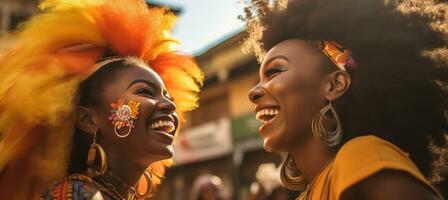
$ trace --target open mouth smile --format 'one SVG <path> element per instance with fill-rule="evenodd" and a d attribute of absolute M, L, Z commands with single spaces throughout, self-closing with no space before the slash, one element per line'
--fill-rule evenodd
<path fill-rule="evenodd" d="M 164 117 L 160 117 L 154 120 L 148 125 L 151 130 L 152 128 L 152 130 L 165 133 L 170 136 L 173 137 L 175 133 L 176 127 L 174 118 L 170 116 L 162 116 Z"/>
<path fill-rule="evenodd" d="M 268 108 L 263 108 L 256 111 L 256 119 L 263 123 L 263 126 L 270 123 L 275 120 L 279 112 L 280 108 L 278 107 L 270 107 Z"/>
<path fill-rule="evenodd" d="M 171 133 L 175 130 L 175 126 L 173 122 L 169 121 L 161 120 L 157 120 L 159 121 L 154 122 L 151 124 L 150 125 L 151 129 L 158 131 L 162 131 L 164 132 Z"/>

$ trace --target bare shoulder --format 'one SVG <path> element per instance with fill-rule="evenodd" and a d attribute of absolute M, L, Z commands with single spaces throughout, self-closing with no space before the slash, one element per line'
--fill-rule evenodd
<path fill-rule="evenodd" d="M 341 196 L 342 200 L 360 199 L 373 200 L 380 199 L 384 200 L 391 199 L 424 200 L 438 200 L 439 198 L 432 192 L 430 188 L 423 184 L 418 180 L 407 173 L 395 170 L 382 170 L 354 185 L 345 191 Z"/>

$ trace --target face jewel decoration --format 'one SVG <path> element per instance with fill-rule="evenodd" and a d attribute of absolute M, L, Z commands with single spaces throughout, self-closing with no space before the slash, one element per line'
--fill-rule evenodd
<path fill-rule="evenodd" d="M 139 113 L 139 109 L 141 105 L 140 102 L 131 100 L 128 101 L 121 99 L 116 103 L 111 103 L 112 110 L 112 114 L 109 118 L 109 120 L 112 120 L 112 125 L 114 125 L 114 130 L 117 137 L 124 138 L 128 136 L 131 132 L 132 128 L 134 128 L 134 120 L 136 120 Z M 120 129 L 125 128 L 123 127 L 127 127 L 127 132 L 126 130 L 125 134 L 120 133 Z"/>

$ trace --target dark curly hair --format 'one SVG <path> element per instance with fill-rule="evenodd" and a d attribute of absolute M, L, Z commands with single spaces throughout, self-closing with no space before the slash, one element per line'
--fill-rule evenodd
<path fill-rule="evenodd" d="M 448 50 L 446 44 L 448 40 L 448 5 L 445 0 L 316 0 L 275 1 L 251 0 L 250 4 L 245 10 L 245 15 L 240 17 L 246 22 L 248 34 L 244 46 L 245 50 L 254 52 L 260 61 L 265 52 L 281 41 L 297 38 L 311 41 L 320 40 L 335 41 L 350 49 L 358 67 L 348 71 L 352 78 L 352 85 L 345 95 L 335 101 L 335 107 L 340 116 L 344 129 L 344 138 L 342 144 L 354 137 L 366 134 L 373 134 L 392 142 L 407 152 L 426 176 L 435 181 L 441 181 L 440 169 L 444 167 L 448 158 L 448 125 L 447 121 L 448 95 L 447 85 L 448 75 Z"/>

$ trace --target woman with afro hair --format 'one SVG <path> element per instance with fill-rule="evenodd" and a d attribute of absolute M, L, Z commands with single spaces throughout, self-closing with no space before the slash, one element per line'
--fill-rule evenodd
<path fill-rule="evenodd" d="M 283 184 L 290 189 L 303 191 L 298 199 L 443 199 L 443 190 L 437 191 L 436 187 L 443 179 L 443 172 L 446 168 L 448 133 L 447 113 L 448 103 L 448 48 L 448 4 L 442 0 L 314 0 L 274 1 L 252 0 L 242 18 L 246 21 L 248 34 L 244 44 L 244 49 L 255 53 L 261 65 L 259 71 L 260 81 L 249 93 L 249 98 L 255 105 L 256 118 L 263 123 L 259 130 L 264 140 L 264 149 L 273 152 L 288 152 L 280 173 Z"/>

